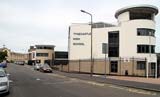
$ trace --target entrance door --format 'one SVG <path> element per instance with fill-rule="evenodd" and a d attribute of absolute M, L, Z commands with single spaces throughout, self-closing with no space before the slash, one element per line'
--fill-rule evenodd
<path fill-rule="evenodd" d="M 118 61 L 111 61 L 110 64 L 110 69 L 111 73 L 117 73 L 118 71 Z"/>
<path fill-rule="evenodd" d="M 155 69 L 156 65 L 155 67 L 156 63 L 150 63 L 150 68 L 151 70 L 150 74 L 151 72 L 151 76 L 155 76 Z"/>

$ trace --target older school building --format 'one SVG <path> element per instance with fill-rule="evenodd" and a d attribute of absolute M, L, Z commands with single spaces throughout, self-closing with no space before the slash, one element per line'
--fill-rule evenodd
<path fill-rule="evenodd" d="M 115 14 L 115 18 L 117 19 L 117 25 L 110 24 L 101 22 L 97 23 L 90 24 L 86 23 L 76 23 L 72 24 L 69 28 L 69 38 L 68 42 L 69 42 L 68 48 L 69 60 L 69 70 L 75 72 L 79 72 L 103 74 L 125 75 L 136 76 L 148 76 L 146 77 L 152 76 L 157 77 L 157 57 L 155 51 L 156 38 L 155 33 L 156 33 L 155 26 L 156 22 L 155 17 L 158 13 L 158 8 L 154 6 L 150 5 L 138 5 L 134 6 L 131 6 L 119 9 Z M 91 28 L 92 30 L 92 47 L 91 44 Z M 91 52 L 92 54 L 92 61 L 91 58 Z"/>

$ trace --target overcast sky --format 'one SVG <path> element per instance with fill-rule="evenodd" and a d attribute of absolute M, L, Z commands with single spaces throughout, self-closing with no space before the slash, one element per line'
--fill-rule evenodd
<path fill-rule="evenodd" d="M 116 20 L 114 16 L 115 12 L 119 9 L 126 6 L 141 4 L 150 4 L 156 6 L 160 9 L 160 0 L 0 0 L 0 49 L 5 44 L 8 49 L 9 47 L 12 51 L 23 52 L 27 52 L 28 49 L 30 45 L 41 44 L 47 44 L 54 45 L 56 46 L 56 50 L 67 50 L 67 45 L 68 39 L 67 41 L 68 33 L 68 28 L 71 23 L 80 23 L 89 22 L 89 16 L 85 15 L 86 14 L 80 12 L 81 8 L 93 14 L 93 22 L 97 22 L 101 21 L 111 23 L 116 23 Z M 159 13 L 156 17 L 156 39 L 157 37 L 156 50 L 158 52 L 160 52 L 160 17 Z"/>

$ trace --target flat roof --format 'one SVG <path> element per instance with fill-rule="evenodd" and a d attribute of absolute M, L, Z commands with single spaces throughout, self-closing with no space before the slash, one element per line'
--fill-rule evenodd
<path fill-rule="evenodd" d="M 156 6 L 144 4 L 142 5 L 137 5 L 125 7 L 120 9 L 116 11 L 115 15 L 116 19 L 120 14 L 125 12 L 128 11 L 136 11 L 137 10 L 141 11 L 145 12 L 143 11 L 149 12 L 156 15 L 158 14 L 158 8 Z"/>
<path fill-rule="evenodd" d="M 35 47 L 53 47 L 54 49 L 55 45 L 35 45 Z"/>

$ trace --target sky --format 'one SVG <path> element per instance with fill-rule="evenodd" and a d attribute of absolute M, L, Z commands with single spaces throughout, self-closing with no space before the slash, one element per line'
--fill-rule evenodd
<path fill-rule="evenodd" d="M 54 45 L 56 46 L 54 50 L 63 50 L 67 51 L 68 45 L 68 27 L 73 23 L 85 23 L 89 22 L 90 18 L 90 17 L 79 11 L 82 9 L 87 11 L 93 14 L 93 22 L 104 22 L 111 23 L 115 24 L 117 21 L 114 16 L 116 11 L 121 8 L 124 7 L 133 5 L 144 4 L 148 4 L 156 6 L 160 11 L 160 0 L 0 0 L 0 49 L 4 45 L 13 51 L 19 52 L 26 53 L 31 45 L 41 44 Z M 159 13 L 156 17 L 156 52 L 160 52 L 160 15 Z"/>

